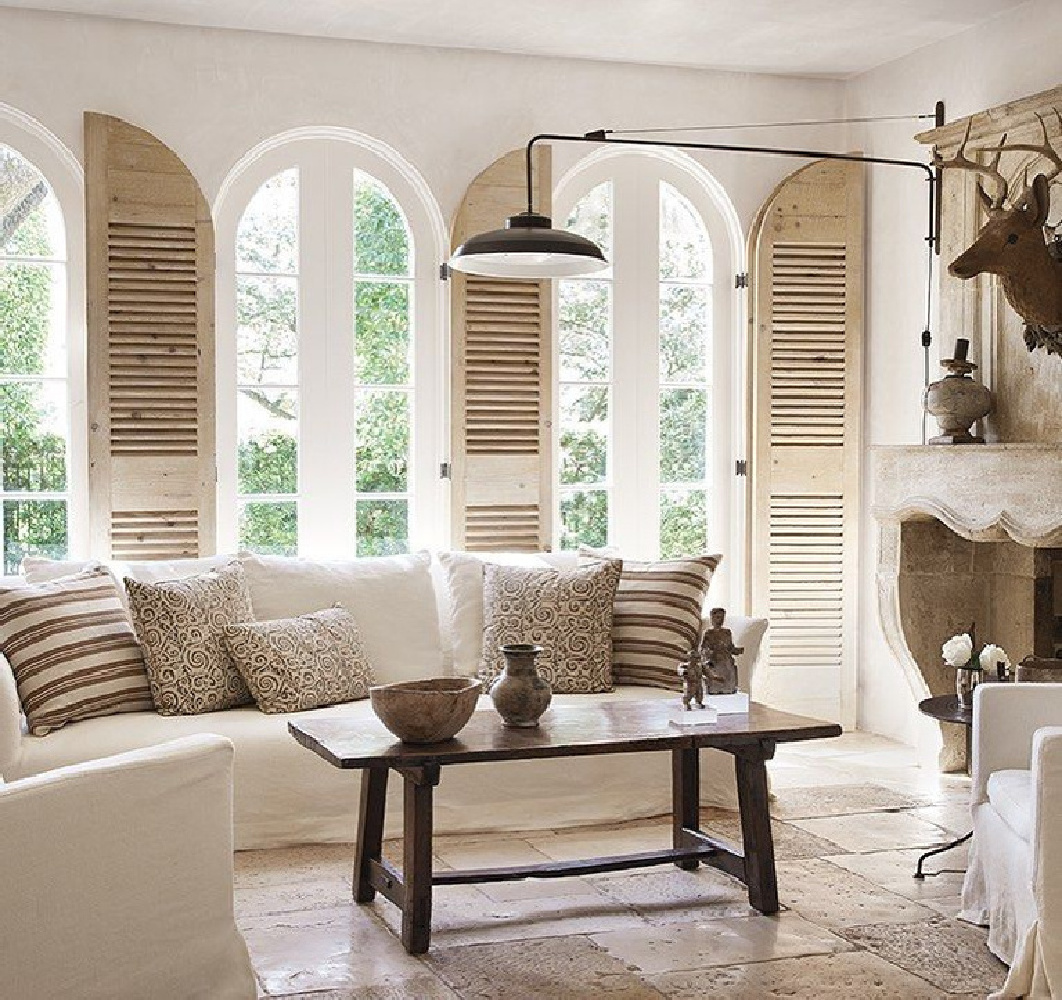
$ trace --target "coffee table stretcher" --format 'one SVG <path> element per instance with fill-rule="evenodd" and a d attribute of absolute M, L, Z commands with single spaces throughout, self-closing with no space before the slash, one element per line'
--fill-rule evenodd
<path fill-rule="evenodd" d="M 673 835 L 672 848 L 563 862 L 551 861 L 536 864 L 469 870 L 432 872 L 432 792 L 440 779 L 441 765 L 404 767 L 368 766 L 363 776 L 354 870 L 354 897 L 357 903 L 369 903 L 378 891 L 402 910 L 401 940 L 408 953 L 415 955 L 429 950 L 432 886 L 458 885 L 540 878 L 570 877 L 671 863 L 685 870 L 695 870 L 702 862 L 746 883 L 751 906 L 767 915 L 779 912 L 778 895 L 768 803 L 765 762 L 773 756 L 774 743 L 766 739 L 734 751 L 745 851 L 704 832 L 699 827 L 699 749 L 672 749 Z M 393 769 L 403 777 L 403 863 L 400 871 L 381 856 L 388 770 Z"/>

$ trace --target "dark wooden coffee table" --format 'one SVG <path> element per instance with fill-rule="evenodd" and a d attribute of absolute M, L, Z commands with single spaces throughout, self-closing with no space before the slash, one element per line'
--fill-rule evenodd
<path fill-rule="evenodd" d="M 765 914 L 777 913 L 779 906 L 765 762 L 773 757 L 776 743 L 840 736 L 838 725 L 780 712 L 753 702 L 747 715 L 721 715 L 714 726 L 689 730 L 668 725 L 678 703 L 674 702 L 593 702 L 555 705 L 532 730 L 507 728 L 492 710 L 478 710 L 456 739 L 433 745 L 407 745 L 396 741 L 376 720 L 319 719 L 288 723 L 293 738 L 338 768 L 363 770 L 354 873 L 354 899 L 368 904 L 378 891 L 402 910 L 402 942 L 411 955 L 429 950 L 432 886 L 583 875 L 670 863 L 692 871 L 702 862 L 746 883 L 751 906 Z M 672 757 L 673 834 L 671 848 L 625 855 L 478 870 L 432 872 L 433 790 L 444 766 L 454 764 L 637 752 L 670 750 Z M 699 826 L 699 749 L 707 747 L 725 751 L 734 756 L 744 850 L 704 833 Z M 403 864 L 400 872 L 381 856 L 388 771 L 398 771 L 404 782 Z"/>

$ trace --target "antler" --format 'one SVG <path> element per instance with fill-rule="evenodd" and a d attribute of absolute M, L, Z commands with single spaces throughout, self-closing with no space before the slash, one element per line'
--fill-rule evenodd
<path fill-rule="evenodd" d="M 991 213 L 1003 209 L 1009 186 L 999 169 L 999 163 L 1006 140 L 1006 134 L 1003 135 L 1000 146 L 994 149 L 995 155 L 987 166 L 965 156 L 966 147 L 970 136 L 972 125 L 972 117 L 968 122 L 963 139 L 953 157 L 946 159 L 934 148 L 931 162 L 934 166 L 943 168 L 952 167 L 973 171 L 993 182 L 996 193 L 991 197 L 986 193 L 982 184 L 978 181 L 978 190 L 987 211 Z"/>
<path fill-rule="evenodd" d="M 1062 171 L 1062 155 L 1051 145 L 1045 120 L 1040 114 L 1035 113 L 1040 124 L 1044 142 L 1040 144 L 1025 144 L 1017 143 L 1007 147 L 1005 151 L 1019 151 L 1036 153 L 1052 163 L 1053 169 L 1043 175 L 1050 184 Z M 1029 194 L 1029 188 L 1026 170 L 1026 176 L 1021 196 L 1013 204 L 1020 205 L 1025 202 Z M 1052 108 L 1059 124 L 1060 133 L 1062 133 L 1062 117 L 1057 108 Z M 1002 143 L 999 147 L 989 147 L 984 151 L 997 152 L 997 160 L 1003 149 Z"/>

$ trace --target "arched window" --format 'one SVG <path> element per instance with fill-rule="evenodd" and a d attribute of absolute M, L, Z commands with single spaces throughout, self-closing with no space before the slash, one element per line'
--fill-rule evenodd
<path fill-rule="evenodd" d="M 633 557 L 652 558 L 724 550 L 730 563 L 741 561 L 731 516 L 735 494 L 730 476 L 741 415 L 744 392 L 733 392 L 738 320 L 733 295 L 734 255 L 741 242 L 732 210 L 720 192 L 705 185 L 691 161 L 638 154 L 592 156 L 563 179 L 555 200 L 555 214 L 567 227 L 600 243 L 613 266 L 598 275 L 557 281 L 557 433 L 559 484 L 558 544 L 562 547 L 612 544 Z"/>
<path fill-rule="evenodd" d="M 73 510 L 72 497 L 82 496 L 84 431 L 72 429 L 71 405 L 83 405 L 83 350 L 80 337 L 71 337 L 71 315 L 84 304 L 79 291 L 72 297 L 68 276 L 68 233 L 57 192 L 38 164 L 21 150 L 32 150 L 34 158 L 53 166 L 68 199 L 79 194 L 80 174 L 65 149 L 61 160 L 50 147 L 61 147 L 38 126 L 15 112 L 0 107 L 0 244 L 0 501 L 2 505 L 3 573 L 17 573 L 24 554 L 62 557 L 83 545 L 82 510 Z M 16 125 L 28 128 L 22 135 Z"/>
<path fill-rule="evenodd" d="M 446 523 L 437 470 L 445 441 L 440 422 L 443 342 L 439 325 L 438 263 L 442 252 L 442 224 L 416 173 L 378 145 L 308 130 L 250 153 L 225 183 L 216 208 L 219 237 L 219 545 L 268 553 L 331 556 L 387 554 L 438 541 L 438 527 Z"/>

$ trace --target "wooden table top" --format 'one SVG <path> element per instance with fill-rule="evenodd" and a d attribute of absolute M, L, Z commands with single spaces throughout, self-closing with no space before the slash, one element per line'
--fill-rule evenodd
<path fill-rule="evenodd" d="M 589 701 L 585 704 L 571 703 L 551 707 L 535 728 L 506 728 L 488 701 L 482 702 L 464 729 L 453 740 L 429 745 L 402 744 L 376 719 L 354 721 L 338 718 L 322 718 L 288 723 L 289 732 L 298 742 L 338 768 L 353 769 L 374 766 L 405 766 L 588 755 L 652 750 L 734 746 L 766 740 L 784 742 L 841 736 L 840 725 L 778 711 L 753 702 L 748 714 L 719 715 L 717 723 L 695 728 L 677 728 L 669 720 L 682 712 L 677 698 L 673 701 Z"/>
<path fill-rule="evenodd" d="M 959 704 L 959 698 L 953 694 L 930 697 L 921 701 L 918 706 L 919 710 L 924 714 L 940 721 L 970 726 L 972 724 L 973 712 L 972 707 L 965 707 Z"/>

